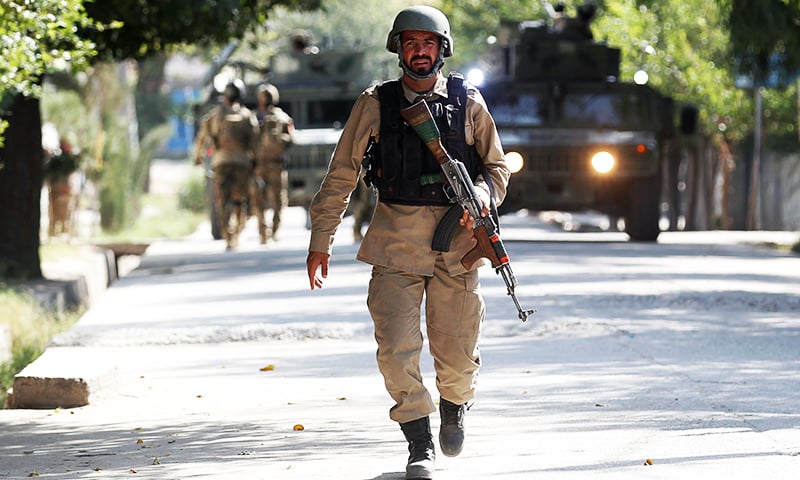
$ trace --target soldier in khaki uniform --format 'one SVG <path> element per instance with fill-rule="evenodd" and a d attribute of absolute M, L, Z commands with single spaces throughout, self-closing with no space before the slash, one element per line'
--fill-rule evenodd
<path fill-rule="evenodd" d="M 245 88 L 241 81 L 233 81 L 226 86 L 223 95 L 223 103 L 213 109 L 204 117 L 196 140 L 195 151 L 195 164 L 200 165 L 202 161 L 202 153 L 210 143 L 213 147 L 212 167 L 214 175 L 214 196 L 216 204 L 217 221 L 228 250 L 238 247 L 239 236 L 244 227 L 246 219 L 246 204 L 259 134 L 257 119 L 250 109 L 241 104 L 241 98 Z"/>
<path fill-rule="evenodd" d="M 473 399 L 480 360 L 478 342 L 485 309 L 479 289 L 478 263 L 468 272 L 459 261 L 474 244 L 471 232 L 473 221 L 465 210 L 461 223 L 465 228 L 457 228 L 448 252 L 432 251 L 431 240 L 438 224 L 451 205 L 444 194 L 440 167 L 411 128 L 404 123 L 398 112 L 421 97 L 429 103 L 440 131 L 447 132 L 449 121 L 455 136 L 446 138 L 446 148 L 465 163 L 484 204 L 483 214 L 488 214 L 491 196 L 497 205 L 504 199 L 509 173 L 495 124 L 479 91 L 465 83 L 459 90 L 440 71 L 445 57 L 452 55 L 453 45 L 448 19 L 442 12 L 429 6 L 405 8 L 397 15 L 387 41 L 387 49 L 398 55 L 403 73 L 401 79 L 368 88 L 356 102 L 333 155 L 328 172 L 310 206 L 311 232 L 307 268 L 311 290 L 321 288 L 328 273 L 334 234 L 359 179 L 362 157 L 370 142 L 374 142 L 377 159 L 370 169 L 371 180 L 379 192 L 377 206 L 356 257 L 374 266 L 366 300 L 374 323 L 378 365 L 394 403 L 388 412 L 391 419 L 399 423 L 409 447 L 406 479 L 432 479 L 435 457 L 429 417 L 437 408 L 423 382 L 419 362 L 422 347 L 421 310 L 424 301 L 427 334 L 436 372 L 440 419 L 439 443 L 444 455 L 457 456 L 463 447 L 465 405 Z M 466 100 L 454 98 L 463 91 Z"/>
<path fill-rule="evenodd" d="M 277 232 L 280 225 L 282 209 L 288 205 L 288 173 L 285 167 L 285 154 L 293 142 L 294 123 L 291 117 L 278 107 L 279 93 L 276 87 L 270 84 L 261 84 L 256 91 L 258 107 L 256 113 L 260 129 L 260 138 L 256 152 L 256 164 L 254 180 L 251 184 L 251 204 L 258 221 L 260 240 L 263 245 L 270 237 L 277 241 Z M 266 210 L 270 205 L 273 210 L 271 227 L 267 227 L 265 219 Z"/>

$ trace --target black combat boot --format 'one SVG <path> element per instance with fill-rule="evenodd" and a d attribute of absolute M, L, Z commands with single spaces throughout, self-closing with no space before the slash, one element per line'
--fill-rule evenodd
<path fill-rule="evenodd" d="M 430 426 L 429 417 L 425 417 L 409 422 L 399 424 L 409 444 L 409 451 L 410 453 L 406 470 L 406 480 L 429 480 L 433 479 L 435 468 L 435 453 Z"/>
<path fill-rule="evenodd" d="M 460 454 L 463 446 L 464 436 L 464 419 L 466 408 L 465 404 L 458 405 L 448 401 L 440 397 L 440 402 L 439 406 L 441 423 L 440 425 L 439 440 L 442 452 L 447 456 L 454 457 Z"/>

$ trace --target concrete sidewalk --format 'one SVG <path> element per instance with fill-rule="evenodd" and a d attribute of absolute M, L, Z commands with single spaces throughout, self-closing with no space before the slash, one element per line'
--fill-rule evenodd
<path fill-rule="evenodd" d="M 30 371 L 84 383 L 90 404 L 76 408 L 0 410 L 0 478 L 174 478 L 402 480 L 407 448 L 398 427 L 388 419 L 389 399 L 375 364 L 371 322 L 364 306 L 369 267 L 353 261 L 356 247 L 343 237 L 331 262 L 335 273 L 320 292 L 309 292 L 304 263 L 307 240 L 302 211 L 291 211 L 281 241 L 260 248 L 251 228 L 239 251 L 225 253 L 223 244 L 200 235 L 190 241 L 160 242 L 151 245 L 138 268 L 112 285 L 72 329 L 59 337 Z M 639 322 L 635 313 L 593 313 L 561 301 L 554 295 L 537 299 L 537 306 L 557 310 L 559 317 L 527 323 L 491 321 L 482 344 L 483 361 L 478 398 L 467 418 L 468 437 L 463 454 L 457 458 L 437 457 L 437 480 L 508 479 L 754 479 L 794 479 L 800 469 L 800 421 L 795 336 L 786 337 L 785 349 L 769 354 L 785 361 L 755 358 L 743 370 L 731 352 L 750 353 L 750 345 L 783 320 L 788 332 L 796 332 L 796 313 L 765 314 L 763 327 L 739 325 L 742 341 L 725 346 L 697 336 L 695 344 L 686 344 L 686 332 L 667 324 L 669 314 Z M 549 287 L 574 292 L 580 271 Z M 431 359 L 424 353 L 423 373 L 431 391 L 435 391 Z M 714 352 L 713 359 L 693 357 L 698 352 Z M 625 273 L 607 270 L 604 274 L 625 279 Z M 551 257 L 564 247 L 552 246 Z M 438 431 L 438 415 L 431 422 Z"/>

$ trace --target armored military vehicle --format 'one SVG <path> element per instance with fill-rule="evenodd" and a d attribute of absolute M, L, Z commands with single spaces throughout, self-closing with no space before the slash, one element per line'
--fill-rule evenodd
<path fill-rule="evenodd" d="M 331 49 L 317 51 L 294 51 L 277 54 L 271 58 L 269 79 L 280 91 L 280 105 L 295 121 L 294 145 L 288 151 L 287 166 L 289 178 L 289 205 L 308 207 L 324 176 L 332 154 L 354 102 L 366 86 L 358 82 L 362 79 L 363 52 L 350 49 Z"/>
<path fill-rule="evenodd" d="M 295 124 L 294 143 L 287 153 L 288 191 L 289 206 L 308 207 L 324 176 L 331 156 L 353 104 L 366 85 L 359 83 L 362 78 L 363 51 L 341 48 L 319 49 L 315 47 L 301 48 L 279 53 L 271 57 L 267 67 L 259 67 L 246 62 L 229 60 L 236 47 L 233 43 L 227 47 L 212 66 L 206 80 L 209 86 L 209 96 L 195 108 L 195 117 L 197 125 L 205 113 L 221 101 L 219 92 L 226 82 L 214 86 L 213 76 L 241 79 L 246 86 L 242 102 L 252 109 L 256 108 L 256 88 L 262 83 L 268 82 L 278 87 L 280 100 L 278 105 L 292 117 Z M 213 191 L 208 181 L 208 191 L 213 238 L 220 238 L 220 231 L 215 222 Z"/>
<path fill-rule="evenodd" d="M 550 21 L 504 23 L 498 36 L 499 57 L 497 72 L 480 87 L 496 123 L 510 163 L 516 165 L 501 213 L 519 210 L 599 211 L 614 219 L 624 219 L 625 229 L 631 239 L 637 241 L 655 241 L 659 235 L 662 170 L 666 158 L 665 145 L 674 132 L 672 101 L 649 86 L 621 81 L 619 77 L 620 50 L 594 41 L 589 26 L 595 9 L 587 1 L 573 18 L 564 16 L 562 11 Z"/>

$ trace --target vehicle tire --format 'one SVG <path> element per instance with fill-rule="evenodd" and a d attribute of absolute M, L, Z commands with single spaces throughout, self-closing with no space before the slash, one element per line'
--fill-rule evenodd
<path fill-rule="evenodd" d="M 632 241 L 647 242 L 655 242 L 660 234 L 659 222 L 660 216 L 660 178 L 656 176 L 651 178 L 635 180 L 630 186 L 626 222 L 626 231 Z"/>

